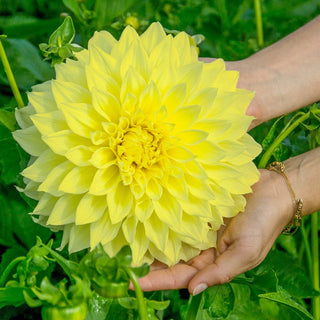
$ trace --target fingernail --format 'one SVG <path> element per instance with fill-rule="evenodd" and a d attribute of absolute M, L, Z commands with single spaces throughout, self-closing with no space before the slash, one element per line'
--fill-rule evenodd
<path fill-rule="evenodd" d="M 208 286 L 206 283 L 202 283 L 198 285 L 197 285 L 193 291 L 193 296 L 194 296 L 200 293 L 209 287 Z"/>

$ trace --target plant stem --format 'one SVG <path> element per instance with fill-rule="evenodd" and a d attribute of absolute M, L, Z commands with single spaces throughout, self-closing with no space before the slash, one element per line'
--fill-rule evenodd
<path fill-rule="evenodd" d="M 130 279 L 131 280 L 134 287 L 137 300 L 138 304 L 138 309 L 140 318 L 138 319 L 143 320 L 147 320 L 148 318 L 146 305 L 144 301 L 144 298 L 143 293 L 138 282 L 138 280 L 134 272 L 129 268 L 125 268 L 126 273 L 129 275 Z"/>
<path fill-rule="evenodd" d="M 16 258 L 10 262 L 3 272 L 0 278 L 0 287 L 3 287 L 7 278 L 14 267 L 20 262 L 26 259 L 26 257 L 22 256 Z"/>
<path fill-rule="evenodd" d="M 265 168 L 274 151 L 280 144 L 290 133 L 310 116 L 310 112 L 308 111 L 308 112 L 303 114 L 288 127 L 279 134 L 263 155 L 258 165 L 258 168 Z"/>
<path fill-rule="evenodd" d="M 186 316 L 186 320 L 194 320 L 196 319 L 200 304 L 203 292 L 197 295 L 193 296 L 191 296 L 191 300 L 189 308 Z"/>
<path fill-rule="evenodd" d="M 0 35 L 0 57 L 3 64 L 4 68 L 6 74 L 12 91 L 15 99 L 17 103 L 18 108 L 20 108 L 24 107 L 24 103 L 23 101 L 16 82 L 13 74 L 2 43 L 1 39 L 7 37 L 3 35 Z"/>
<path fill-rule="evenodd" d="M 301 232 L 303 240 L 304 247 L 305 247 L 307 261 L 308 269 L 308 271 L 311 278 L 312 272 L 312 264 L 313 266 L 311 251 L 308 237 L 307 232 L 305 228 L 304 223 L 301 228 Z"/>
<path fill-rule="evenodd" d="M 256 21 L 256 29 L 258 46 L 263 48 L 264 42 L 263 30 L 262 15 L 261 4 L 260 0 L 254 0 L 255 17 Z"/>
<path fill-rule="evenodd" d="M 316 212 L 312 214 L 311 219 L 311 238 L 312 260 L 312 278 L 313 286 L 315 290 L 319 291 L 320 287 L 319 282 L 319 240 L 318 236 L 319 216 L 319 212 Z M 314 319 L 319 320 L 320 318 L 320 298 L 318 295 L 317 297 L 313 297 L 312 302 L 312 308 Z"/>

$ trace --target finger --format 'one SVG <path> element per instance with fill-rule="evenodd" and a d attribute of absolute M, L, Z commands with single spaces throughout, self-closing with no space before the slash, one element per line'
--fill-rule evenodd
<path fill-rule="evenodd" d="M 187 287 L 189 282 L 195 275 L 199 271 L 195 267 L 185 264 L 181 263 L 166 269 L 161 269 L 152 271 L 144 277 L 139 279 L 139 283 L 143 291 L 167 290 L 185 288 Z"/>
<path fill-rule="evenodd" d="M 239 247 L 235 245 L 231 245 L 211 264 L 207 266 L 198 272 L 191 280 L 188 286 L 189 292 L 194 295 L 199 293 L 208 287 L 215 285 L 219 285 L 230 282 L 233 278 L 242 273 L 252 268 L 262 261 L 256 253 L 255 247 L 250 250 L 250 248 Z"/>

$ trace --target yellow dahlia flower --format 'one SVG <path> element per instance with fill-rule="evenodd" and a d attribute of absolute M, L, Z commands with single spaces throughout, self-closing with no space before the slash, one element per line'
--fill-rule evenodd
<path fill-rule="evenodd" d="M 244 114 L 253 96 L 252 92 L 236 88 L 238 71 L 226 71 L 222 59 L 206 65 L 198 60 L 196 48 L 190 45 L 188 34 L 181 32 L 176 36 L 166 35 L 159 23 L 154 23 L 140 37 L 132 27 L 127 26 L 118 42 L 106 31 L 97 32 L 89 42 L 88 49 L 77 54 L 78 61 L 69 60 L 64 64 L 56 65 L 56 79 L 33 87 L 28 106 L 16 112 L 17 121 L 22 129 L 14 132 L 14 137 L 31 156 L 30 164 L 22 173 L 25 179 L 25 194 L 39 201 L 32 214 L 36 222 L 55 230 L 63 230 L 62 248 L 68 243 L 70 253 L 89 247 L 93 249 L 100 241 L 108 254 L 114 256 L 122 246 L 129 244 L 132 250 L 134 265 L 150 262 L 155 258 L 169 265 L 173 265 L 180 260 L 189 260 L 202 250 L 215 245 L 217 231 L 223 222 L 223 217 L 231 217 L 243 210 L 246 202 L 243 194 L 251 192 L 250 186 L 258 180 L 259 174 L 252 160 L 260 151 L 260 147 L 246 132 L 252 119 Z"/>

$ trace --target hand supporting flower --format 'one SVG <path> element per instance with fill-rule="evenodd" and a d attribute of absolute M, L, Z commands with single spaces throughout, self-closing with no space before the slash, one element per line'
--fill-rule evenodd
<path fill-rule="evenodd" d="M 146 291 L 183 288 L 188 287 L 190 293 L 197 294 L 209 286 L 218 285 L 228 282 L 238 275 L 257 266 L 265 257 L 276 239 L 286 225 L 291 221 L 294 211 L 291 195 L 285 181 L 281 175 L 265 170 L 260 170 L 261 178 L 252 188 L 254 193 L 247 195 L 247 204 L 244 212 L 227 221 L 225 226 L 218 236 L 217 249 L 213 248 L 202 251 L 200 255 L 185 263 L 181 262 L 170 268 L 160 264 L 154 264 L 152 270 L 146 277 L 139 279 L 142 289 Z M 320 181 L 320 166 L 317 160 L 320 156 L 320 147 L 302 155 L 289 159 L 286 163 L 288 176 L 296 193 L 304 199 L 304 215 L 309 214 L 320 207 L 319 200 L 313 196 L 320 193 L 320 186 L 309 181 Z"/>

